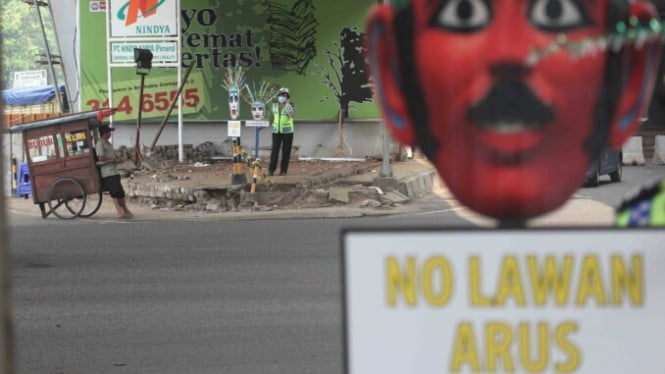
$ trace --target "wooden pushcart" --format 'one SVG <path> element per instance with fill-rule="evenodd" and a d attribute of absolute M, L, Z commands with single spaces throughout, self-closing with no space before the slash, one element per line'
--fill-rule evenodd
<path fill-rule="evenodd" d="M 99 119 L 111 114 L 114 110 L 106 110 L 86 112 L 24 124 L 10 128 L 11 133 L 22 133 L 29 173 L 33 202 L 40 207 L 42 218 L 47 218 L 51 213 L 62 219 L 71 219 L 77 217 L 90 217 L 98 211 L 102 202 L 102 185 L 94 148 L 95 141 L 99 136 L 97 130 L 101 124 Z"/>

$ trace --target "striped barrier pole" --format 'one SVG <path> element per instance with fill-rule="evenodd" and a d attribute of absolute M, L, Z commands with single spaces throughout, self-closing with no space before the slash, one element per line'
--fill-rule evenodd
<path fill-rule="evenodd" d="M 242 155 L 240 149 L 240 140 L 241 139 L 237 138 L 233 140 L 233 157 L 232 180 L 232 185 L 246 184 L 246 176 L 243 169 L 242 159 Z"/>
<path fill-rule="evenodd" d="M 256 189 L 258 177 L 258 171 L 260 168 L 258 161 L 251 162 L 252 172 L 252 180 L 250 190 L 250 194 L 246 197 L 246 201 L 252 203 L 252 210 L 259 207 L 258 199 L 256 195 Z"/>
<path fill-rule="evenodd" d="M 253 170 L 252 182 L 250 190 L 250 192 L 253 196 L 256 192 L 256 187 L 258 176 L 258 171 L 260 168 L 258 161 L 256 161 L 252 164 L 254 165 Z"/>

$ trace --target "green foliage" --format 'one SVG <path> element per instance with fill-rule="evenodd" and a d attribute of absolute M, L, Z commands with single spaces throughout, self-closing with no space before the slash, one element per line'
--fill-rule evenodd
<path fill-rule="evenodd" d="M 42 59 L 39 54 L 46 54 L 45 43 L 39 20 L 38 14 L 34 6 L 28 4 L 21 0 L 2 0 L 0 29 L 3 42 L 2 64 L 3 68 L 1 85 L 4 89 L 11 86 L 14 71 L 49 69 L 47 65 L 41 65 L 35 61 Z M 49 43 L 49 47 L 52 54 L 58 54 L 57 44 L 49 11 L 47 7 L 40 8 Z"/>

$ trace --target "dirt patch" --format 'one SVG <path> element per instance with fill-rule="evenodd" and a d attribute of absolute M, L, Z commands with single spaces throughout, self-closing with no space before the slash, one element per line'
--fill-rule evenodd
<path fill-rule="evenodd" d="M 361 162 L 303 161 L 297 160 L 291 162 L 286 176 L 267 176 L 267 165 L 258 169 L 255 191 L 261 196 L 261 204 L 275 208 L 291 208 L 300 209 L 342 205 L 328 200 L 328 189 L 340 183 L 342 179 L 359 174 L 376 172 L 380 167 L 380 161 L 365 161 Z M 140 170 L 132 172 L 133 184 L 161 184 L 190 189 L 205 190 L 210 196 L 224 202 L 224 197 L 214 195 L 219 192 L 228 200 L 233 178 L 233 162 L 228 159 L 213 163 L 191 163 L 183 164 L 175 162 L 163 163 L 163 167 L 155 171 Z M 243 170 L 246 180 L 245 195 L 249 192 L 253 178 L 253 171 L 249 165 L 243 164 Z M 361 194 L 354 194 L 350 202 L 354 204 L 366 198 Z M 234 199 L 238 201 L 247 200 L 241 196 Z M 358 186 L 358 190 L 366 190 L 366 187 Z"/>
<path fill-rule="evenodd" d="M 380 161 L 348 162 L 314 161 L 291 161 L 287 176 L 268 176 L 267 165 L 262 165 L 257 171 L 257 185 L 269 185 L 276 184 L 297 185 L 306 184 L 311 188 L 334 184 L 342 177 L 379 169 Z M 205 188 L 232 185 L 233 162 L 225 160 L 217 163 L 190 163 L 184 164 L 174 163 L 166 164 L 162 169 L 155 171 L 135 171 L 132 176 L 136 179 L 150 179 L 165 183 L 169 183 L 188 188 Z M 253 170 L 249 165 L 243 165 L 243 170 L 248 184 L 252 182 Z"/>

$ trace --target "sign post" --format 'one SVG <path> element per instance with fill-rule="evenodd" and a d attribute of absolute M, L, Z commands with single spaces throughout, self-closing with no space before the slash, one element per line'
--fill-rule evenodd
<path fill-rule="evenodd" d="M 269 121 L 261 120 L 247 120 L 249 121 L 245 121 L 245 126 L 250 127 L 254 127 L 255 129 L 255 160 L 259 160 L 259 139 L 260 131 L 261 129 L 269 126 Z"/>

